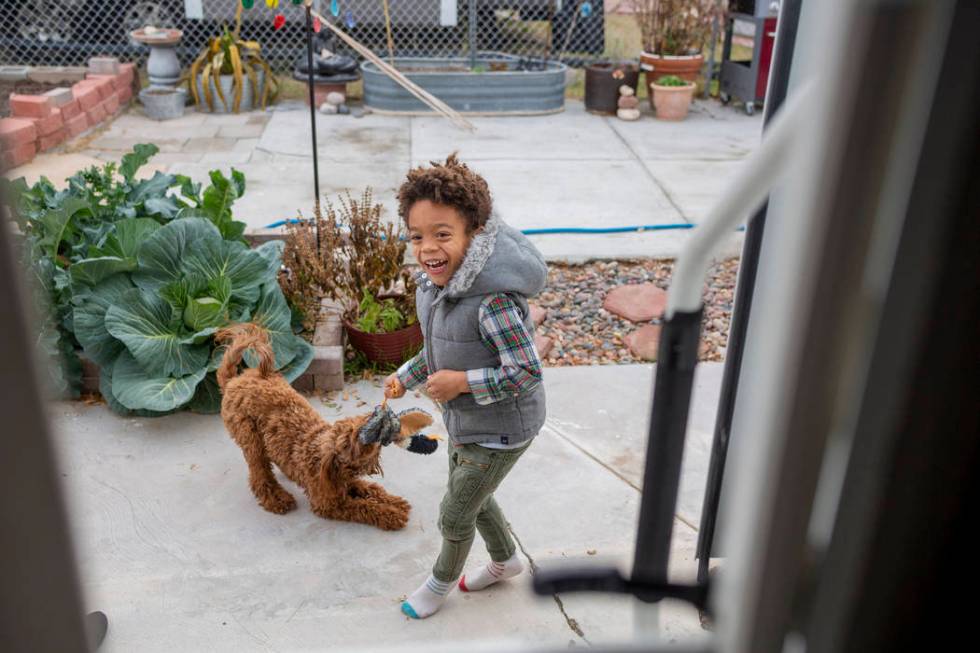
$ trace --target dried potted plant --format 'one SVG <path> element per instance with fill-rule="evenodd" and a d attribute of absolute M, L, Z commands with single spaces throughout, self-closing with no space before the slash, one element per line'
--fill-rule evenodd
<path fill-rule="evenodd" d="M 647 74 L 647 81 L 666 75 L 675 75 L 687 81 L 696 82 L 704 60 L 702 48 L 710 38 L 713 19 L 727 3 L 714 0 L 632 0 L 635 19 L 640 29 L 643 51 L 640 56 L 641 67 Z"/>
<path fill-rule="evenodd" d="M 422 333 L 416 319 L 414 279 L 403 265 L 406 244 L 397 225 L 381 221 L 383 205 L 374 203 L 370 187 L 356 200 L 348 194 L 340 198 L 338 208 L 328 203 L 320 224 L 320 244 L 318 261 L 314 264 L 306 262 L 311 252 L 316 252 L 315 235 L 310 227 L 306 228 L 308 246 L 291 250 L 287 242 L 284 263 L 292 278 L 282 282 L 299 321 L 309 324 L 314 320 L 320 297 L 329 297 L 341 304 L 345 329 L 349 343 L 372 363 L 400 363 L 418 351 L 422 343 Z M 308 298 L 308 289 L 312 289 L 316 298 Z"/>
<path fill-rule="evenodd" d="M 687 116 L 695 89 L 695 83 L 684 80 L 675 75 L 667 75 L 659 78 L 655 81 L 650 83 L 650 93 L 651 103 L 656 113 L 656 117 L 661 120 L 676 121 L 682 120 Z"/>

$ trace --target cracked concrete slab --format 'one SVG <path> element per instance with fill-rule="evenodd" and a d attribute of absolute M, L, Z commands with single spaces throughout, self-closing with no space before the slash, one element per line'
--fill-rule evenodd
<path fill-rule="evenodd" d="M 104 651 L 259 651 L 379 648 L 439 641 L 510 640 L 564 648 L 570 642 L 622 641 L 631 637 L 631 619 L 624 615 L 622 598 L 563 594 L 564 615 L 553 598 L 532 596 L 527 575 L 478 593 L 452 595 L 443 612 L 423 622 L 409 621 L 398 610 L 400 600 L 424 579 L 438 549 L 436 517 L 446 478 L 445 449 L 428 458 L 398 450 L 385 451 L 383 485 L 413 502 L 412 518 L 406 530 L 390 534 L 364 526 L 315 518 L 294 486 L 301 507 L 284 517 L 264 512 L 253 502 L 241 453 L 225 433 L 219 417 L 181 414 L 155 419 L 122 419 L 102 407 L 73 403 L 51 404 L 59 455 L 59 471 L 66 489 L 87 607 L 107 611 L 111 625 Z M 496 495 L 523 547 L 538 565 L 569 561 L 593 564 L 604 559 L 630 560 L 640 493 L 572 442 L 563 429 L 549 428 L 540 436 Z M 332 403 L 311 402 L 328 419 L 367 410 L 381 399 L 380 387 L 363 381 Z M 564 412 L 581 388 L 567 381 L 573 368 L 545 370 L 552 413 Z M 689 607 L 665 607 L 660 617 L 669 636 L 697 635 L 696 616 Z M 672 570 L 691 571 L 692 530 L 678 527 Z M 621 419 L 648 409 L 640 396 L 633 405 L 620 397 L 616 403 Z M 608 417 L 595 410 L 593 437 L 610 439 Z M 410 395 L 398 405 L 432 408 L 428 401 Z M 488 559 L 478 538 L 469 565 Z M 570 619 L 580 628 L 584 639 L 571 629 Z"/>
<path fill-rule="evenodd" d="M 688 117 L 683 121 L 676 122 L 655 120 L 651 115 L 632 123 L 610 118 L 605 119 L 614 130 L 627 142 L 634 153 L 642 160 L 737 160 L 745 157 L 757 147 L 761 134 L 761 121 L 757 117 L 749 117 L 729 108 L 715 108 L 715 102 L 696 101 Z"/>
<path fill-rule="evenodd" d="M 562 374 L 554 376 L 550 385 L 548 426 L 635 488 L 641 488 L 648 432 L 649 411 L 625 408 L 648 405 L 652 402 L 655 365 L 583 366 L 562 368 Z M 724 363 L 699 363 L 695 372 L 694 394 L 689 415 L 687 439 L 683 462 L 678 515 L 686 522 L 695 526 L 699 523 L 716 410 Z M 575 395 L 575 388 L 589 387 L 588 402 Z"/>

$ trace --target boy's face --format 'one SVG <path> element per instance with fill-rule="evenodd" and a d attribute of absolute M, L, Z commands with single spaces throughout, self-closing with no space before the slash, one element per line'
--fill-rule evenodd
<path fill-rule="evenodd" d="M 454 207 L 434 203 L 429 200 L 421 200 L 412 205 L 408 217 L 409 236 L 414 255 L 430 278 L 438 286 L 445 286 L 462 263 L 473 235 L 479 231 L 468 233 L 466 221 Z"/>

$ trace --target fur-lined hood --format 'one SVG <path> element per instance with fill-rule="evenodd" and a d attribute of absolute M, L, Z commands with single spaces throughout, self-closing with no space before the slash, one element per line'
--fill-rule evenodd
<path fill-rule="evenodd" d="M 462 264 L 452 277 L 446 289 L 445 296 L 456 299 L 499 293 L 516 293 L 526 297 L 533 297 L 543 289 L 547 280 L 547 266 L 540 252 L 522 233 L 506 224 L 494 213 L 480 232 L 473 237 Z"/>

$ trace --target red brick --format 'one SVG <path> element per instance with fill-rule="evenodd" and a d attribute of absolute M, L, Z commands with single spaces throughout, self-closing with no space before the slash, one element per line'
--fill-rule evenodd
<path fill-rule="evenodd" d="M 62 118 L 67 122 L 69 120 L 76 117 L 82 113 L 82 109 L 78 100 L 72 100 L 71 102 L 60 108 Z"/>
<path fill-rule="evenodd" d="M 23 143 L 13 148 L 3 151 L 0 157 L 0 168 L 7 170 L 14 168 L 29 162 L 33 159 L 36 153 L 36 147 L 35 142 L 31 142 Z"/>
<path fill-rule="evenodd" d="M 84 82 L 79 82 L 73 86 L 73 93 L 82 111 L 88 111 L 92 109 L 101 102 L 101 96 L 97 88 Z"/>
<path fill-rule="evenodd" d="M 132 98 L 133 94 L 131 86 L 124 86 L 117 91 L 117 95 L 121 104 L 125 104 L 129 102 Z"/>
<path fill-rule="evenodd" d="M 49 100 L 45 97 L 40 95 L 29 95 L 11 94 L 9 98 L 9 102 L 11 113 L 14 117 L 21 117 L 42 118 L 51 114 L 52 110 Z"/>
<path fill-rule="evenodd" d="M 60 112 L 55 112 L 46 117 L 34 120 L 38 138 L 43 137 L 51 134 L 63 127 L 64 122 Z"/>
<path fill-rule="evenodd" d="M 90 73 L 86 75 L 86 81 L 91 80 L 99 82 L 108 82 L 111 86 L 111 91 L 115 92 L 122 83 L 124 81 L 119 78 L 120 76 L 112 74 L 96 74 Z"/>
<path fill-rule="evenodd" d="M 120 103 L 118 95 L 114 94 L 107 98 L 103 101 L 102 105 L 105 110 L 107 115 L 113 115 L 118 111 L 120 107 Z"/>
<path fill-rule="evenodd" d="M 135 78 L 136 74 L 136 63 L 120 63 L 120 69 L 119 74 L 128 80 L 128 83 L 132 83 Z"/>
<path fill-rule="evenodd" d="M 107 116 L 104 105 L 101 103 L 86 112 L 91 126 L 95 126 L 102 122 Z"/>
<path fill-rule="evenodd" d="M 62 127 L 55 132 L 49 135 L 41 137 L 38 141 L 38 150 L 43 151 L 47 150 L 60 144 L 66 140 L 68 133 L 64 127 Z"/>
<path fill-rule="evenodd" d="M 0 149 L 4 150 L 13 149 L 26 143 L 34 143 L 38 137 L 34 121 L 28 119 L 14 118 L 0 118 Z"/>
<path fill-rule="evenodd" d="M 76 84 L 75 87 L 82 85 L 97 89 L 100 97 L 103 101 L 105 99 L 115 91 L 113 81 L 112 79 L 107 79 L 103 76 L 99 78 L 88 78 Z"/>
<path fill-rule="evenodd" d="M 86 131 L 89 127 L 89 121 L 87 113 L 81 113 L 65 122 L 69 137 L 74 137 Z"/>

